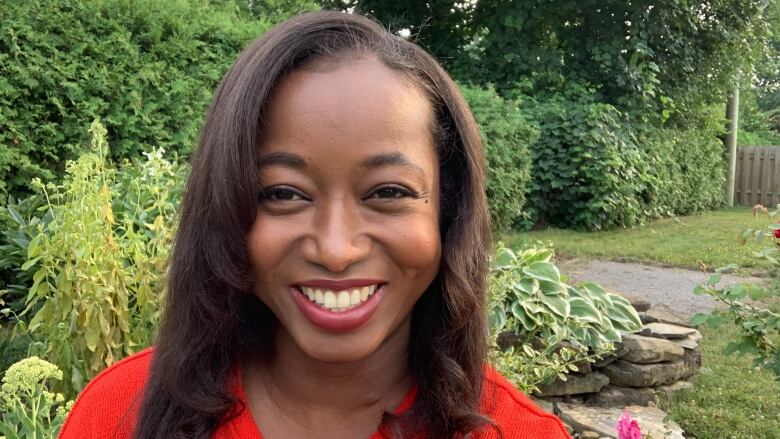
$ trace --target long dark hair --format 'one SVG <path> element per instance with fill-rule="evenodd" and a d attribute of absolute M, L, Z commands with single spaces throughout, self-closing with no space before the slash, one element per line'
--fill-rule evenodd
<path fill-rule="evenodd" d="M 382 430 L 395 437 L 407 437 L 419 431 L 436 438 L 469 433 L 490 421 L 478 414 L 486 353 L 485 285 L 487 269 L 487 249 L 490 238 L 484 188 L 484 166 L 482 144 L 474 118 L 452 79 L 428 53 L 363 16 L 336 12 L 315 12 L 293 17 L 267 32 L 245 49 L 219 85 L 205 119 L 182 204 L 181 219 L 172 256 L 167 303 L 134 435 L 135 439 L 162 438 L 206 438 L 220 425 L 244 410 L 230 391 L 236 365 L 259 350 L 271 354 L 276 319 L 252 292 L 254 278 L 249 263 L 246 237 L 255 218 L 258 171 L 254 165 L 268 100 L 276 85 L 293 71 L 310 62 L 338 57 L 372 55 L 404 74 L 429 97 L 436 112 L 433 133 L 441 165 L 441 234 L 443 251 L 440 272 L 412 310 L 409 363 L 419 395 L 410 410 L 399 416 L 384 414 Z"/>

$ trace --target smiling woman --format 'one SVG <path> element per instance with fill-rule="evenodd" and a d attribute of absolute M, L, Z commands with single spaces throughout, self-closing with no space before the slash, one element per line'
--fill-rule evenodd
<path fill-rule="evenodd" d="M 60 436 L 65 438 L 130 437 L 137 438 L 369 438 L 446 437 L 567 438 L 559 421 L 536 407 L 486 364 L 485 284 L 489 230 L 485 201 L 482 147 L 474 120 L 452 80 L 426 52 L 359 15 L 319 12 L 296 17 L 276 27 L 248 47 L 222 81 L 209 110 L 187 186 L 172 262 L 166 314 L 155 347 L 117 364 L 96 378 L 80 397 Z"/>

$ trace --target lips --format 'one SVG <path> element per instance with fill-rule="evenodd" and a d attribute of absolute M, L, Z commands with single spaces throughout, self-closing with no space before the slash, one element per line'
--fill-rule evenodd
<path fill-rule="evenodd" d="M 303 282 L 291 288 L 291 293 L 296 304 L 309 322 L 321 329 L 331 332 L 343 332 L 356 329 L 366 323 L 375 312 L 387 288 L 387 284 L 377 280 L 362 279 L 336 281 L 324 280 L 314 280 Z"/>

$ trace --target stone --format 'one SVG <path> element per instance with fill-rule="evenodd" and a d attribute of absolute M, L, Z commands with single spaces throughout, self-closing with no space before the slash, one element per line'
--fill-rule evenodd
<path fill-rule="evenodd" d="M 596 369 L 601 368 L 614 361 L 628 352 L 628 349 L 620 342 L 616 342 L 618 343 L 614 343 L 615 351 L 601 359 L 596 361 L 592 364 L 592 368 Z"/>
<path fill-rule="evenodd" d="M 699 332 L 695 329 L 666 323 L 649 323 L 645 325 L 645 329 L 649 329 L 651 333 L 651 336 L 660 338 L 671 339 L 680 339 Z"/>
<path fill-rule="evenodd" d="M 682 378 L 685 379 L 692 377 L 696 375 L 701 367 L 701 352 L 698 350 L 687 350 L 686 348 L 683 358 L 685 369 Z"/>
<path fill-rule="evenodd" d="M 658 304 L 653 306 L 643 314 L 643 323 L 665 323 L 692 328 L 693 327 L 690 323 L 690 317 L 684 314 L 674 310 L 668 306 L 663 304 Z"/>
<path fill-rule="evenodd" d="M 579 434 L 580 439 L 599 439 L 602 437 L 600 433 L 592 431 L 584 431 Z"/>
<path fill-rule="evenodd" d="M 680 381 L 667 385 L 654 387 L 655 392 L 658 396 L 663 397 L 669 399 L 673 398 L 676 394 L 682 391 L 691 390 L 694 386 L 692 382 L 686 381 Z"/>
<path fill-rule="evenodd" d="M 617 438 L 616 424 L 623 412 L 624 408 L 612 408 L 590 407 L 581 405 L 564 403 L 559 406 L 559 416 L 562 421 L 570 425 L 578 432 L 590 431 L 598 433 L 602 437 Z M 674 421 L 665 421 L 666 413 L 656 407 L 644 407 L 632 405 L 625 408 L 638 423 L 645 439 L 684 439 L 683 431 Z"/>
<path fill-rule="evenodd" d="M 622 337 L 622 342 L 629 351 L 621 357 L 622 360 L 637 363 L 656 363 L 683 359 L 684 349 L 671 341 L 663 339 L 630 334 Z"/>
<path fill-rule="evenodd" d="M 607 407 L 624 407 L 628 405 L 633 405 L 646 406 L 655 401 L 656 397 L 656 393 L 650 388 L 645 387 L 635 388 L 617 386 L 610 384 L 601 389 L 600 391 L 589 396 L 586 401 L 588 405 Z"/>
<path fill-rule="evenodd" d="M 637 364 L 622 360 L 618 360 L 604 367 L 600 371 L 608 377 L 611 384 L 630 387 L 648 387 L 659 385 L 670 384 L 674 382 L 687 377 L 689 372 L 689 368 L 685 361 L 685 357 L 681 360 L 661 363 L 643 364 Z"/>
<path fill-rule="evenodd" d="M 569 374 L 566 381 L 556 380 L 549 384 L 539 385 L 538 395 L 543 397 L 554 396 L 573 395 L 598 392 L 603 387 L 609 383 L 609 379 L 604 375 L 597 372 L 586 374 Z"/>
<path fill-rule="evenodd" d="M 555 407 L 553 402 L 547 401 L 543 399 L 538 398 L 531 395 L 529 397 L 532 401 L 535 404 L 544 411 L 548 413 L 554 413 L 554 411 Z"/>
<path fill-rule="evenodd" d="M 693 350 L 698 349 L 699 343 L 702 337 L 700 332 L 697 332 L 688 336 L 684 338 L 678 339 L 670 339 L 670 341 L 685 349 Z"/>

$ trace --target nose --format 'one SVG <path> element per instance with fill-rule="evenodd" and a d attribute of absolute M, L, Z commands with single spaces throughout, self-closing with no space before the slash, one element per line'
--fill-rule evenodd
<path fill-rule="evenodd" d="M 343 272 L 351 265 L 362 260 L 369 254 L 371 247 L 371 240 L 364 232 L 365 225 L 358 212 L 359 207 L 352 204 L 342 199 L 324 203 L 320 209 L 315 209 L 311 232 L 303 244 L 303 254 L 306 259 L 327 269 L 331 272 Z"/>

